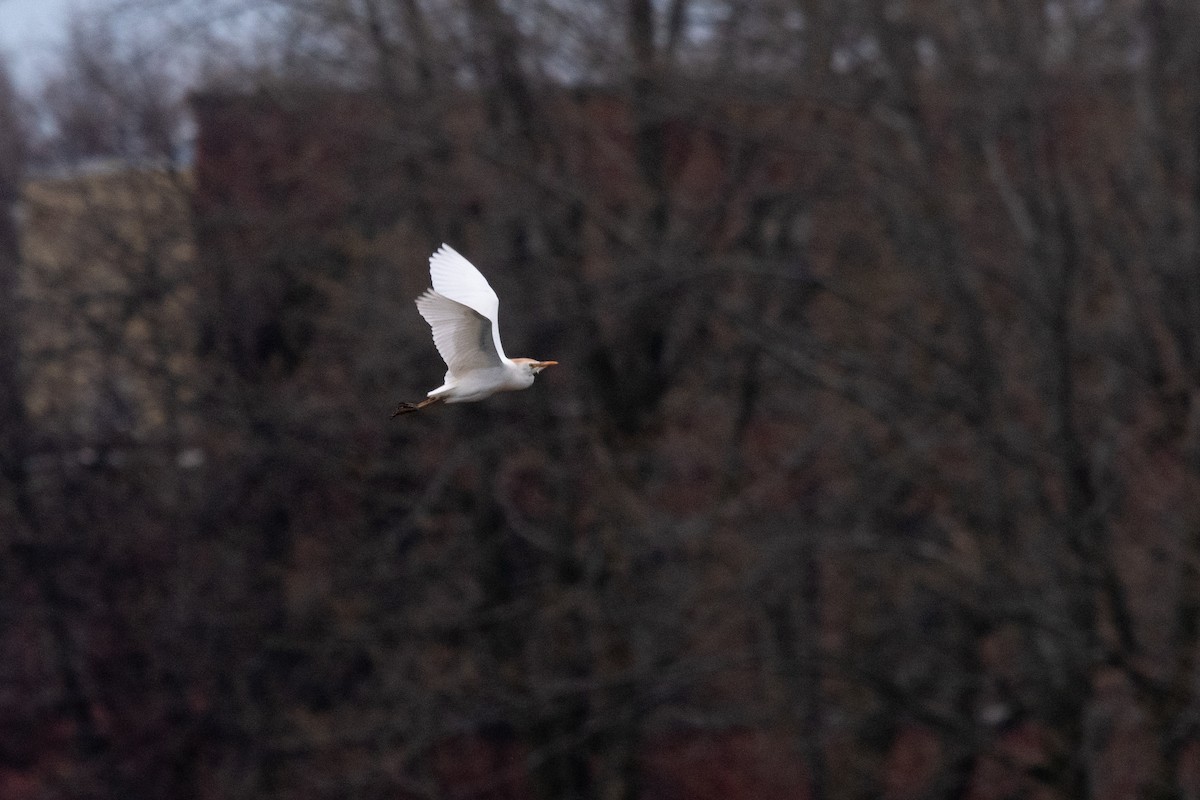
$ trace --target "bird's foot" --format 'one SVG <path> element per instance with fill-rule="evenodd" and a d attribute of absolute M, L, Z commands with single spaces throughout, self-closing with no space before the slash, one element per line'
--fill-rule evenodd
<path fill-rule="evenodd" d="M 417 404 L 404 402 L 399 404 L 395 410 L 390 414 L 391 418 L 407 413 L 413 412 L 418 410 Z"/>
<path fill-rule="evenodd" d="M 429 397 L 416 403 L 402 403 L 391 413 L 391 418 L 404 414 L 414 412 L 422 409 L 426 407 L 440 402 L 440 398 L 436 397 Z"/>

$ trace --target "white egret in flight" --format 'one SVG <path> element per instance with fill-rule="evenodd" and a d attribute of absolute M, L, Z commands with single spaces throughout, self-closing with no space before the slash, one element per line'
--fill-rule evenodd
<path fill-rule="evenodd" d="M 498 392 L 525 389 L 532 385 L 536 374 L 557 362 L 519 358 L 511 359 L 505 356 L 498 328 L 498 297 L 481 273 L 468 260 L 444 243 L 429 259 L 433 288 L 425 291 L 416 301 L 419 312 L 430 326 L 435 344 L 448 368 L 442 386 L 432 390 L 418 403 L 401 403 L 391 416 L 415 411 L 440 402 L 453 403 L 478 401 Z"/>

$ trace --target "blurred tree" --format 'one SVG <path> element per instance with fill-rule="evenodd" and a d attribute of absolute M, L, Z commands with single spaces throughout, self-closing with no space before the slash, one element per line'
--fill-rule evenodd
<path fill-rule="evenodd" d="M 181 119 L 166 86 L 145 73 L 154 69 L 136 58 L 122 63 L 110 40 L 75 35 L 63 73 L 53 78 L 20 139 L 11 113 L 16 102 L 4 104 L 4 190 L 5 226 L 19 218 L 21 241 L 7 237 L 3 321 L 5 414 L 5 493 L 16 513 L 4 527 L 14 578 L 4 582 L 5 607 L 13 610 L 3 632 L 20 744 L 24 755 L 9 766 L 27 782 L 63 796 L 172 796 L 195 778 L 188 755 L 197 718 L 189 704 L 195 653 L 183 655 L 179 645 L 190 637 L 171 588 L 186 566 L 195 472 L 204 459 L 196 444 L 194 407 L 200 384 L 191 352 L 192 249 L 186 177 L 173 170 Z"/>
<path fill-rule="evenodd" d="M 1192 796 L 1200 746 L 1196 723 L 1196 569 L 1200 461 L 1195 40 L 1200 14 L 1176 2 L 1011 4 L 649 0 L 281 0 L 262 7 L 258 63 L 243 71 L 209 56 L 210 83 L 194 94 L 195 177 L 172 169 L 184 123 L 166 60 L 82 24 L 42 103 L 35 163 L 125 159 L 114 174 L 26 188 L 27 225 L 57 246 L 23 255 L 21 285 L 40 285 L 23 330 L 1 328 L 6 472 L 28 541 L 61 548 L 27 568 L 60 668 L 43 672 L 69 716 L 82 794 L 623 798 L 698 797 Z M 502 295 L 506 342 L 564 363 L 532 393 L 391 424 L 385 412 L 442 369 L 410 300 L 426 286 L 424 259 L 444 239 L 480 264 Z"/>

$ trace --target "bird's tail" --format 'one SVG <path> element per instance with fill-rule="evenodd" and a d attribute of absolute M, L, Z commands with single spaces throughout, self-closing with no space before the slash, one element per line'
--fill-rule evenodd
<path fill-rule="evenodd" d="M 401 403 L 391 415 L 391 418 L 404 414 L 414 412 L 443 401 L 441 397 L 429 397 L 416 403 Z"/>

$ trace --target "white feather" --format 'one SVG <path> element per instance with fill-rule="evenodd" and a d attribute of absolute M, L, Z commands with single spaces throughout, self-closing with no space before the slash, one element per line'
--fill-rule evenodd
<path fill-rule="evenodd" d="M 495 292 L 481 273 L 465 258 L 448 245 L 443 244 L 429 259 L 433 289 L 436 294 L 467 307 L 489 321 L 496 354 L 501 362 L 507 361 L 500 339 L 498 320 L 499 301 Z"/>
<path fill-rule="evenodd" d="M 434 290 L 428 290 L 417 299 L 416 304 L 420 313 L 431 327 L 435 345 L 449 369 L 447 381 L 452 377 L 465 375 L 469 371 L 502 366 L 502 357 L 495 348 L 499 341 L 493 338 L 494 323 L 473 308 L 449 298 Z"/>

